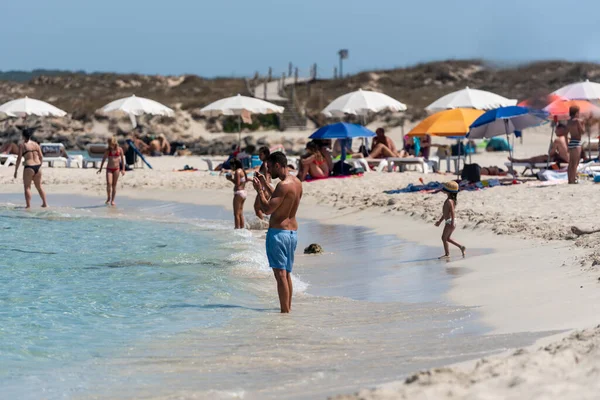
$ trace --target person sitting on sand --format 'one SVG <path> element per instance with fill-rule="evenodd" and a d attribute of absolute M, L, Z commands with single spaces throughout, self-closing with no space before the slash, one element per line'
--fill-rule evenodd
<path fill-rule="evenodd" d="M 330 139 L 315 139 L 314 142 L 317 146 L 320 152 L 327 164 L 330 171 L 333 169 L 333 159 L 332 155 L 331 146 L 332 144 Z"/>
<path fill-rule="evenodd" d="M 566 137 L 568 132 L 567 127 L 563 124 L 558 124 L 556 128 L 556 137 L 550 149 L 549 154 L 541 155 L 528 158 L 520 159 L 509 157 L 509 161 L 516 163 L 532 163 L 530 164 L 540 163 L 555 162 L 559 164 L 563 163 L 568 164 L 569 162 L 569 152 Z"/>
<path fill-rule="evenodd" d="M 567 130 L 570 135 L 570 139 L 568 143 L 569 156 L 568 175 L 568 184 L 574 184 L 578 183 L 577 177 L 577 173 L 582 151 L 582 145 L 581 140 L 585 130 L 584 125 L 580 118 L 580 110 L 578 106 L 571 106 L 569 110 L 570 119 L 567 124 Z"/>
<path fill-rule="evenodd" d="M 233 208 L 235 229 L 245 229 L 245 222 L 243 212 L 244 203 L 247 197 L 247 192 L 245 189 L 245 185 L 248 180 L 247 175 L 240 160 L 234 158 L 231 162 L 232 169 L 231 173 L 226 174 L 226 179 L 234 184 L 234 191 Z"/>
<path fill-rule="evenodd" d="M 398 151 L 395 144 L 392 139 L 386 136 L 383 128 L 378 128 L 376 131 L 376 136 L 373 140 L 370 156 L 372 158 L 381 159 L 391 157 L 405 157 L 405 155 L 401 155 Z"/>
<path fill-rule="evenodd" d="M 150 143 L 150 156 L 157 156 L 170 155 L 171 150 L 170 145 L 163 134 L 160 134 L 157 139 L 152 140 Z"/>
<path fill-rule="evenodd" d="M 461 250 L 463 257 L 465 257 L 466 247 L 450 238 L 456 227 L 455 212 L 457 201 L 457 195 L 459 191 L 459 185 L 453 181 L 443 183 L 443 192 L 447 193 L 447 198 L 443 205 L 442 216 L 435 224 L 435 226 L 439 226 L 444 221 L 444 228 L 442 236 L 442 240 L 445 253 L 440 259 L 449 259 L 450 257 L 449 247 L 448 243 L 453 244 Z"/>
<path fill-rule="evenodd" d="M 119 146 L 116 137 L 112 136 L 108 141 L 108 147 L 104 154 L 100 167 L 96 174 L 100 174 L 106 160 L 107 160 L 106 175 L 106 181 L 107 199 L 105 204 L 109 204 L 112 206 L 116 206 L 115 201 L 117 185 L 120 172 L 124 177 L 125 173 L 125 163 L 123 150 Z"/>
<path fill-rule="evenodd" d="M 363 158 L 363 154 L 359 152 L 354 152 L 352 148 L 351 141 L 346 139 L 344 140 L 336 139 L 333 146 L 332 155 L 334 159 L 341 157 L 342 149 L 342 142 L 345 142 L 346 152 L 346 157 L 352 159 Z"/>
<path fill-rule="evenodd" d="M 300 181 L 304 181 L 309 176 L 312 178 L 325 178 L 329 176 L 330 172 L 329 167 L 326 161 L 315 142 L 311 141 L 306 146 L 307 153 L 301 157 L 300 169 L 297 176 Z"/>
<path fill-rule="evenodd" d="M 7 141 L 0 149 L 0 154 L 9 154 L 18 155 L 19 153 L 19 146 L 17 142 L 11 141 Z"/>
<path fill-rule="evenodd" d="M 39 144 L 30 139 L 35 129 L 24 129 L 22 132 L 24 142 L 19 145 L 18 156 L 15 166 L 14 178 L 17 179 L 18 171 L 22 158 L 24 163 L 23 178 L 25 199 L 27 209 L 31 209 L 31 183 L 33 182 L 41 198 L 43 208 L 47 207 L 46 194 L 42 187 L 42 171 L 43 155 Z"/>
<path fill-rule="evenodd" d="M 267 160 L 271 153 L 268 147 L 264 146 L 259 149 L 259 157 L 262 163 L 257 172 L 264 176 L 265 176 L 266 181 L 269 185 L 271 182 L 271 177 L 268 171 L 267 164 Z M 254 206 L 255 214 L 260 220 L 264 220 L 264 214 L 260 208 L 260 204 L 258 195 L 255 200 Z"/>

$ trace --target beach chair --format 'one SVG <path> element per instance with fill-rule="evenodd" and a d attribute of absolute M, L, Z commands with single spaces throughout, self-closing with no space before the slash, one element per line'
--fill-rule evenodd
<path fill-rule="evenodd" d="M 40 146 L 43 156 L 43 162 L 48 164 L 49 167 L 54 167 L 56 163 L 64 163 L 66 167 L 70 167 L 69 158 L 63 144 L 61 143 L 41 143 Z"/>
<path fill-rule="evenodd" d="M 10 164 L 16 164 L 17 159 L 17 155 L 11 154 L 0 154 L 0 166 L 9 167 L 12 165 Z"/>
<path fill-rule="evenodd" d="M 105 152 L 108 147 L 107 143 L 100 143 L 96 144 L 87 144 L 86 149 L 87 155 L 83 159 L 82 164 L 83 162 L 83 168 L 87 168 L 91 165 L 94 168 L 98 168 L 98 166 L 101 162 L 103 158 Z"/>
<path fill-rule="evenodd" d="M 413 165 L 421 168 L 422 173 L 428 173 L 437 171 L 439 164 L 439 160 L 436 160 L 432 157 L 429 161 L 422 157 L 413 157 L 397 158 L 387 158 L 388 166 L 388 172 L 392 172 L 395 166 L 398 166 L 398 170 L 402 173 L 407 165 Z"/>
<path fill-rule="evenodd" d="M 523 168 L 521 175 L 526 175 L 527 171 L 530 171 L 532 175 L 536 175 L 536 171 L 538 172 L 556 164 L 552 161 L 549 165 L 547 162 L 541 163 L 517 163 L 505 162 L 504 164 L 509 171 L 512 165 L 513 169 L 519 168 Z"/>
<path fill-rule="evenodd" d="M 387 166 L 388 168 L 388 161 L 385 159 L 361 158 L 363 159 L 357 159 L 352 161 L 356 161 L 360 163 L 364 166 L 366 165 L 366 166 L 365 170 L 369 170 L 370 171 L 371 169 L 377 172 L 382 172 Z"/>

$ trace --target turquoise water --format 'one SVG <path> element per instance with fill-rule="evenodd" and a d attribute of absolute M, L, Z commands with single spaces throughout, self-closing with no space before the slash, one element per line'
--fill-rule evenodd
<path fill-rule="evenodd" d="M 223 223 L 216 221 L 199 221 L 195 226 L 188 223 L 165 223 L 121 218 L 101 218 L 55 211 L 24 212 L 13 207 L 0 207 L 0 287 L 0 384 L 6 397 L 13 387 L 13 398 L 23 398 L 23 388 L 29 388 L 29 398 L 39 398 L 41 393 L 51 393 L 54 385 L 57 395 L 65 389 L 51 379 L 62 368 L 70 368 L 97 358 L 106 358 L 144 340 L 159 340 L 187 330 L 223 326 L 237 310 L 225 306 L 232 301 L 253 304 L 255 297 L 244 285 L 244 279 L 235 279 L 236 261 L 231 258 L 232 252 L 248 251 L 251 241 L 250 236 L 233 232 Z"/>
<path fill-rule="evenodd" d="M 231 212 L 217 207 L 200 207 L 187 204 L 119 198 L 119 208 L 102 206 L 103 199 L 52 194 L 52 209 L 27 211 L 10 204 L 23 204 L 21 193 L 0 196 L 0 399 L 164 399 L 189 398 L 262 400 L 267 399 L 312 399 L 345 392 L 399 378 L 415 370 L 444 365 L 531 343 L 542 334 L 481 335 L 488 330 L 478 321 L 476 308 L 453 305 L 443 298 L 455 276 L 469 272 L 435 259 L 440 250 L 402 241 L 393 236 L 379 236 L 364 228 L 301 221 L 294 277 L 293 313 L 285 316 L 279 314 L 275 283 L 264 254 L 264 231 L 233 231 Z M 301 255 L 301 249 L 314 241 L 323 245 L 327 253 L 318 257 Z M 486 249 L 471 249 L 470 258 L 486 254 Z"/>

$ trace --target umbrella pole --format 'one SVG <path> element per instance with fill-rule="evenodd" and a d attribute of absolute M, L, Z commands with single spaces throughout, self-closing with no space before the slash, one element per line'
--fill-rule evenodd
<path fill-rule="evenodd" d="M 591 149 L 591 129 L 588 129 L 588 160 L 591 160 L 592 156 Z"/>
<path fill-rule="evenodd" d="M 342 139 L 341 142 L 342 149 L 341 156 L 341 162 L 344 163 L 346 159 L 346 150 L 347 142 L 345 142 L 349 139 Z M 343 169 L 342 170 L 343 172 Z"/>
<path fill-rule="evenodd" d="M 242 130 L 242 118 L 240 114 L 238 117 L 238 147 L 241 152 L 241 147 L 242 133 L 241 128 Z"/>
<path fill-rule="evenodd" d="M 504 120 L 505 124 L 505 130 L 507 138 L 507 141 L 509 145 L 509 155 L 511 163 L 510 165 L 511 170 L 510 172 L 513 177 L 515 176 L 514 173 L 513 160 L 512 162 L 513 157 L 512 148 L 510 142 L 510 137 L 508 123 L 508 119 L 506 119 Z M 514 142 L 513 140 L 513 144 L 514 146 Z"/>
<path fill-rule="evenodd" d="M 551 135 L 550 144 L 548 152 L 547 166 L 546 169 L 549 169 L 550 162 L 551 156 L 551 151 L 553 142 L 553 138 L 555 130 L 555 123 L 552 123 Z"/>
<path fill-rule="evenodd" d="M 461 139 L 457 139 L 458 157 L 458 161 L 456 165 L 456 169 L 457 179 L 459 179 L 459 175 L 461 156 L 461 145 L 462 141 Z"/>

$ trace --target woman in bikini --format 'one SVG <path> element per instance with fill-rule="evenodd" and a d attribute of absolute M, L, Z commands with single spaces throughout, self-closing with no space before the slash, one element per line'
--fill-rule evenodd
<path fill-rule="evenodd" d="M 123 151 L 118 145 L 117 139 L 113 136 L 108 141 L 108 147 L 104 154 L 100 168 L 96 173 L 100 174 L 106 160 L 107 160 L 106 175 L 107 195 L 107 199 L 105 204 L 109 204 L 115 206 L 115 201 L 116 191 L 119 175 L 120 172 L 124 177 L 125 173 L 125 164 Z"/>
<path fill-rule="evenodd" d="M 41 168 L 43 160 L 43 155 L 39 144 L 30 139 L 33 131 L 27 130 L 23 130 L 23 136 L 24 142 L 19 145 L 18 156 L 15 168 L 14 178 L 17 179 L 18 169 L 23 158 L 24 162 L 23 179 L 26 204 L 26 208 L 30 210 L 31 204 L 31 183 L 33 182 L 42 200 L 42 207 L 47 207 L 46 194 L 41 185 L 42 179 L 42 173 Z"/>
<path fill-rule="evenodd" d="M 579 116 L 579 112 L 580 110 L 578 106 L 571 106 L 569 110 L 570 119 L 567 124 L 567 128 L 570 135 L 570 139 L 568 143 L 569 156 L 568 173 L 568 184 L 577 184 L 577 171 L 581 155 L 582 148 L 581 143 L 582 136 L 585 130 L 584 125 Z"/>
<path fill-rule="evenodd" d="M 234 189 L 233 208 L 235 229 L 245 229 L 245 221 L 243 211 L 244 204 L 247 197 L 247 192 L 245 189 L 245 185 L 248 180 L 245 170 L 243 168 L 241 161 L 237 159 L 233 159 L 231 162 L 232 172 L 227 174 L 226 175 L 226 179 L 230 181 L 234 184 Z"/>
<path fill-rule="evenodd" d="M 319 179 L 328 177 L 330 174 L 330 170 L 326 160 L 320 151 L 316 143 L 310 141 L 306 146 L 307 153 L 301 158 L 301 168 L 298 174 L 299 181 L 304 181 L 309 176 L 314 179 Z"/>

